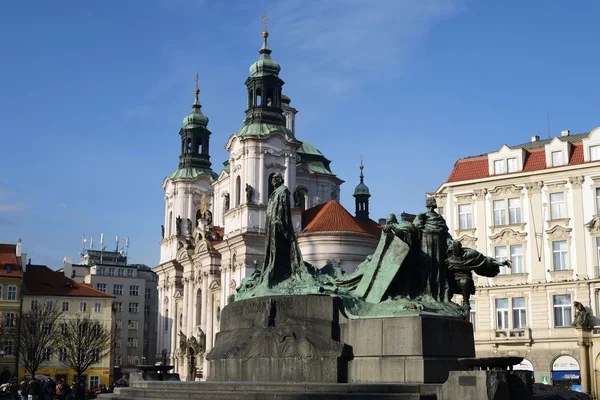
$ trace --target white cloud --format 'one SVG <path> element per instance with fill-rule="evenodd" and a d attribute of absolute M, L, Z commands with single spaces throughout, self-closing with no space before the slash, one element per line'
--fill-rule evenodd
<path fill-rule="evenodd" d="M 268 9 L 269 16 L 268 25 L 270 31 L 276 32 L 278 45 L 273 55 L 277 60 L 276 51 L 281 52 L 280 46 L 294 53 L 294 65 L 284 65 L 285 70 L 295 74 L 300 73 L 313 84 L 323 85 L 324 82 L 334 94 L 350 89 L 360 76 L 365 73 L 376 74 L 394 69 L 401 69 L 403 64 L 409 62 L 411 49 L 422 44 L 431 28 L 440 21 L 456 15 L 462 8 L 462 0 L 329 0 L 325 1 L 307 0 L 287 0 L 279 2 L 273 7 Z"/>

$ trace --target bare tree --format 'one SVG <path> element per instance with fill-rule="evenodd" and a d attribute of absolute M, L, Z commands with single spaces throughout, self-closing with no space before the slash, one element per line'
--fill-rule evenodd
<path fill-rule="evenodd" d="M 106 329 L 100 321 L 91 319 L 86 315 L 80 315 L 71 319 L 65 320 L 61 323 L 61 329 L 57 336 L 56 346 L 59 352 L 59 361 L 66 367 L 73 369 L 77 374 L 77 381 L 79 382 L 81 376 L 94 364 L 98 363 L 105 357 L 109 356 L 113 340 L 110 330 Z"/>
<path fill-rule="evenodd" d="M 14 338 L 16 343 L 16 350 L 26 370 L 34 377 L 38 369 L 49 361 L 52 350 L 54 348 L 56 339 L 55 330 L 56 322 L 63 313 L 56 308 L 56 303 L 48 302 L 43 306 L 34 306 L 31 310 L 21 313 L 16 319 L 16 324 L 12 327 L 8 327 L 10 336 Z"/>

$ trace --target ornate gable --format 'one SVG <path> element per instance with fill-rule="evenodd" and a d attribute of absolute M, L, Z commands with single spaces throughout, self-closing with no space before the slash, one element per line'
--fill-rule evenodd
<path fill-rule="evenodd" d="M 527 233 L 523 232 L 519 232 L 514 230 L 510 228 L 506 228 L 494 235 L 489 237 L 494 245 L 498 245 L 514 243 L 519 243 L 524 241 Z"/>
<path fill-rule="evenodd" d="M 489 193 L 495 196 L 513 195 L 518 196 L 522 194 L 523 186 L 519 186 L 512 184 L 510 185 L 503 185 L 494 187 L 493 189 L 489 190 Z"/>

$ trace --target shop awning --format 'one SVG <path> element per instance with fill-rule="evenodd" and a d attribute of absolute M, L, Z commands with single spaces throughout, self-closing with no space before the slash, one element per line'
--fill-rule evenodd
<path fill-rule="evenodd" d="M 552 380 L 576 380 L 580 379 L 580 371 L 578 370 L 573 370 L 571 371 L 552 371 Z"/>

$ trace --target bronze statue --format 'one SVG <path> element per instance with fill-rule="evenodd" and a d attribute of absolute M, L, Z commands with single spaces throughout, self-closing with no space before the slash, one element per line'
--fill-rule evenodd
<path fill-rule="evenodd" d="M 448 282 L 447 273 L 447 266 L 445 262 L 447 254 L 447 242 L 451 237 L 448 232 L 448 228 L 443 217 L 436 212 L 437 205 L 435 198 L 429 197 L 426 201 L 427 212 L 419 214 L 415 219 L 414 224 L 420 232 L 421 250 L 422 262 L 425 274 L 428 278 L 425 283 L 425 294 L 431 295 L 435 300 L 443 302 L 449 302 L 451 298 Z"/>
<path fill-rule="evenodd" d="M 449 242 L 448 255 L 446 262 L 448 270 L 449 285 L 451 289 L 450 298 L 455 294 L 461 294 L 463 298 L 463 305 L 470 308 L 470 296 L 475 294 L 475 287 L 472 275 L 473 271 L 478 275 L 488 277 L 494 277 L 499 274 L 501 265 L 511 267 L 511 262 L 508 260 L 501 262 L 493 258 L 484 255 L 474 249 L 463 247 L 459 241 L 453 239 Z"/>
<path fill-rule="evenodd" d="M 177 216 L 176 219 L 176 233 L 178 236 L 181 235 L 181 226 L 182 220 L 180 216 Z"/>
<path fill-rule="evenodd" d="M 297 274 L 299 275 L 306 270 L 296 238 L 291 216 L 290 197 L 290 193 L 287 187 L 283 185 L 284 181 L 281 173 L 274 173 L 272 179 L 272 184 L 274 189 L 270 196 L 267 208 L 266 224 L 265 257 L 262 270 L 261 279 L 269 287 L 273 286 Z"/>
<path fill-rule="evenodd" d="M 572 326 L 576 328 L 584 328 L 582 329 L 588 328 L 588 329 L 592 327 L 591 315 L 589 311 L 587 311 L 585 307 L 582 303 L 576 301 L 574 302 L 575 314 L 574 320 Z"/>
<path fill-rule="evenodd" d="M 247 183 L 246 184 L 245 190 L 246 194 L 246 200 L 247 204 L 253 204 L 253 203 L 252 199 L 254 190 L 253 190 L 252 186 Z"/>

